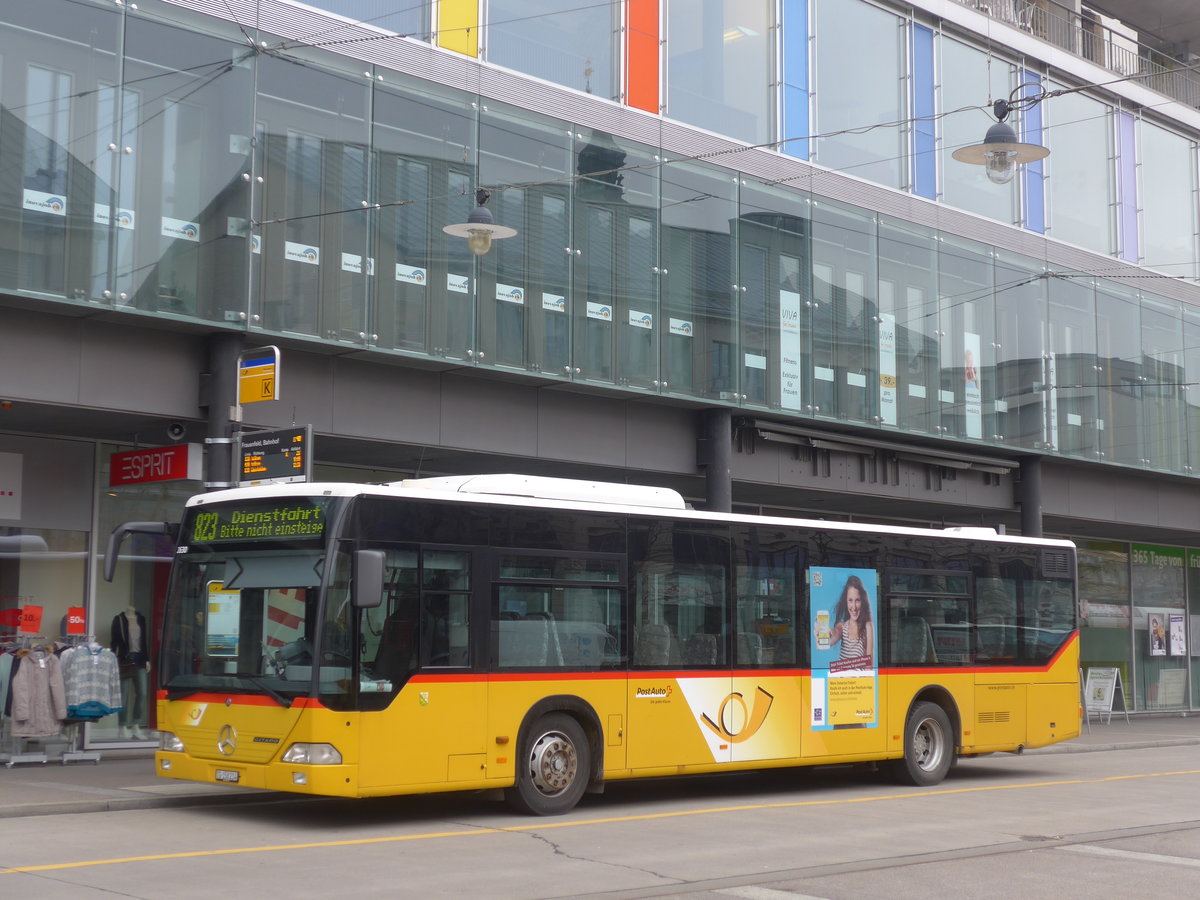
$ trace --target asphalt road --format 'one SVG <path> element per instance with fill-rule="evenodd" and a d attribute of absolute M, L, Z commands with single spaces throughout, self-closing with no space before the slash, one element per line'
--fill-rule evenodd
<path fill-rule="evenodd" d="M 478 795 L 448 795 L 363 801 L 285 799 L 262 803 L 0 819 L 0 897 L 84 900 L 96 898 L 333 897 L 452 897 L 527 898 L 739 897 L 754 900 L 873 898 L 1154 898 L 1195 897 L 1200 874 L 1200 747 L 1192 745 L 1087 753 L 990 757 L 962 762 L 943 785 L 926 789 L 903 788 L 863 767 L 613 784 L 603 796 L 590 796 L 570 815 L 549 819 L 521 818 Z"/>

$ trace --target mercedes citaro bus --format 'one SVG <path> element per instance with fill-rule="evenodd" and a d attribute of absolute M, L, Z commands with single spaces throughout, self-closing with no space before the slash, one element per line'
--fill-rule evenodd
<path fill-rule="evenodd" d="M 933 530 L 694 511 L 674 490 L 514 475 L 414 479 L 383 485 L 305 483 L 225 490 L 191 498 L 180 523 L 159 656 L 157 772 L 166 777 L 314 794 L 358 797 L 466 790 L 501 790 L 514 809 L 535 814 L 561 814 L 610 781 L 629 778 L 875 761 L 911 785 L 937 784 L 958 757 L 1042 746 L 1077 736 L 1080 725 L 1075 549 L 1069 542 L 1006 536 L 984 528 Z"/>

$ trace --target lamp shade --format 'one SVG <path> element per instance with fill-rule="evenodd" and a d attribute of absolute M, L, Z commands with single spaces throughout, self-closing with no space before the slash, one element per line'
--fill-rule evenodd
<path fill-rule="evenodd" d="M 1020 142 L 1011 126 L 1001 120 L 990 127 L 981 144 L 962 147 L 952 153 L 953 159 L 965 163 L 985 166 L 989 180 L 1001 184 L 1010 182 L 1014 175 L 1016 166 L 1042 159 L 1049 155 L 1049 149 L 1041 145 Z"/>
<path fill-rule="evenodd" d="M 482 203 L 487 201 L 484 194 L 483 201 L 470 213 L 467 222 L 443 226 L 443 231 L 448 235 L 465 238 L 472 253 L 478 256 L 485 255 L 490 249 L 493 240 L 514 237 L 518 232 L 513 228 L 495 224 L 492 214 Z"/>

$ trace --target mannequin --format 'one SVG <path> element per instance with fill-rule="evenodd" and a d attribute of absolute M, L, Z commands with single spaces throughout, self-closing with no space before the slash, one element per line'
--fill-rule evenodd
<path fill-rule="evenodd" d="M 149 636 L 145 618 L 134 606 L 130 606 L 113 618 L 111 647 L 118 659 L 120 670 L 122 705 L 119 734 L 121 738 L 141 740 L 148 738 L 142 729 L 142 722 L 145 716 L 148 685 Z"/>

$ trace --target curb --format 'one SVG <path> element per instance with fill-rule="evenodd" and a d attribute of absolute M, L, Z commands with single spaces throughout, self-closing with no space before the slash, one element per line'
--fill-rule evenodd
<path fill-rule="evenodd" d="M 1062 753 L 1081 753 L 1180 746 L 1195 745 L 1200 744 L 1200 739 L 1181 738 L 1183 739 L 1162 739 L 1143 741 L 1125 741 L 1116 743 L 1100 744 L 1073 744 L 1069 742 L 1024 751 L 1023 755 L 1038 755 Z"/>
<path fill-rule="evenodd" d="M 0 820 L 28 817 L 120 811 L 234 805 L 244 805 L 256 803 L 277 803 L 304 799 L 313 800 L 312 796 L 296 796 L 271 792 L 241 795 L 184 795 L 169 797 L 135 797 L 100 800 L 66 801 L 37 804 L 28 804 L 5 808 L 0 806 Z"/>

